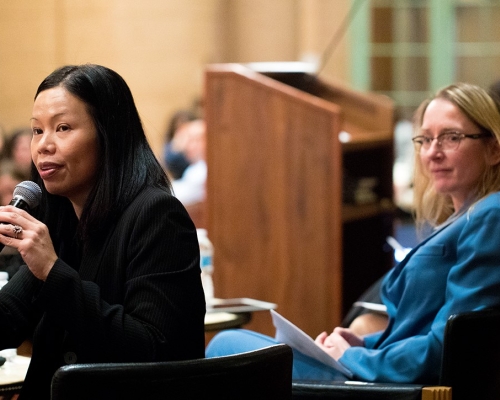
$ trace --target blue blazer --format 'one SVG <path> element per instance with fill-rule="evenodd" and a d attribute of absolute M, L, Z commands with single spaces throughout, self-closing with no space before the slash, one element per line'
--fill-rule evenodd
<path fill-rule="evenodd" d="M 450 315 L 460 312 L 476 310 L 500 305 L 500 193 L 496 192 L 473 204 L 461 217 L 440 228 L 412 250 L 403 261 L 387 274 L 382 286 L 382 301 L 388 307 L 389 323 L 387 330 L 365 337 L 365 347 L 353 347 L 348 349 L 339 361 L 354 373 L 356 380 L 381 382 L 409 382 L 432 384 L 438 383 L 440 369 L 445 325 Z M 478 337 L 469 340 L 482 340 Z"/>

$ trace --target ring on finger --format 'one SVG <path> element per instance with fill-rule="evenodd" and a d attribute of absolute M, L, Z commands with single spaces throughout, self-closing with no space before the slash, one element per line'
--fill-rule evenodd
<path fill-rule="evenodd" d="M 18 239 L 18 235 L 19 235 L 23 232 L 23 228 L 18 225 L 13 225 L 12 228 L 12 230 L 14 234 L 15 239 Z"/>

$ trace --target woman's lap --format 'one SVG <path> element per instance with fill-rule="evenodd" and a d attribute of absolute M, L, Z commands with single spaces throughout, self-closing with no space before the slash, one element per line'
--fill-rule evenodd
<path fill-rule="evenodd" d="M 236 330 L 226 330 L 219 333 L 211 340 L 206 349 L 206 357 L 208 358 L 240 353 L 259 349 L 279 343 L 274 338 L 252 331 L 241 329 Z M 319 362 L 293 349 L 293 370 L 292 375 L 293 379 L 322 380 L 344 380 L 348 379 L 338 371 Z"/>

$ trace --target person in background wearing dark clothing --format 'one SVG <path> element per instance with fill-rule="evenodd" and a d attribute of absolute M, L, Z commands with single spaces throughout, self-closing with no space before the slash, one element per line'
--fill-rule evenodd
<path fill-rule="evenodd" d="M 177 135 L 176 134 L 183 125 L 196 119 L 196 115 L 191 110 L 179 110 L 171 117 L 166 134 L 164 149 L 163 159 L 165 167 L 170 178 L 173 180 L 179 179 L 190 164 L 191 163 L 184 151 L 186 139 Z"/>
<path fill-rule="evenodd" d="M 19 399 L 49 399 L 51 379 L 56 369 L 65 364 L 80 363 L 174 361 L 204 357 L 204 324 L 205 304 L 200 275 L 199 250 L 195 227 L 181 203 L 172 195 L 168 178 L 148 144 L 130 89 L 119 74 L 103 66 L 88 64 L 79 66 L 66 66 L 54 71 L 38 86 L 33 107 L 31 152 L 34 164 L 33 180 L 41 186 L 42 201 L 32 214 L 11 206 L 0 207 L 0 243 L 18 249 L 25 263 L 0 291 L 0 348 L 14 348 L 33 334 L 33 357 Z"/>

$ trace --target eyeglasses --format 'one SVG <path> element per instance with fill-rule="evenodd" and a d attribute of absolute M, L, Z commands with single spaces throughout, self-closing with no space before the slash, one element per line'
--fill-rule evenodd
<path fill-rule="evenodd" d="M 456 132 L 446 132 L 441 134 L 434 138 L 422 135 L 416 136 L 412 140 L 417 150 L 427 150 L 430 148 L 433 141 L 437 139 L 437 145 L 444 151 L 452 151 L 457 150 L 461 142 L 464 138 L 479 139 L 489 137 L 493 137 L 491 133 L 487 132 L 472 134 L 467 134 Z"/>

